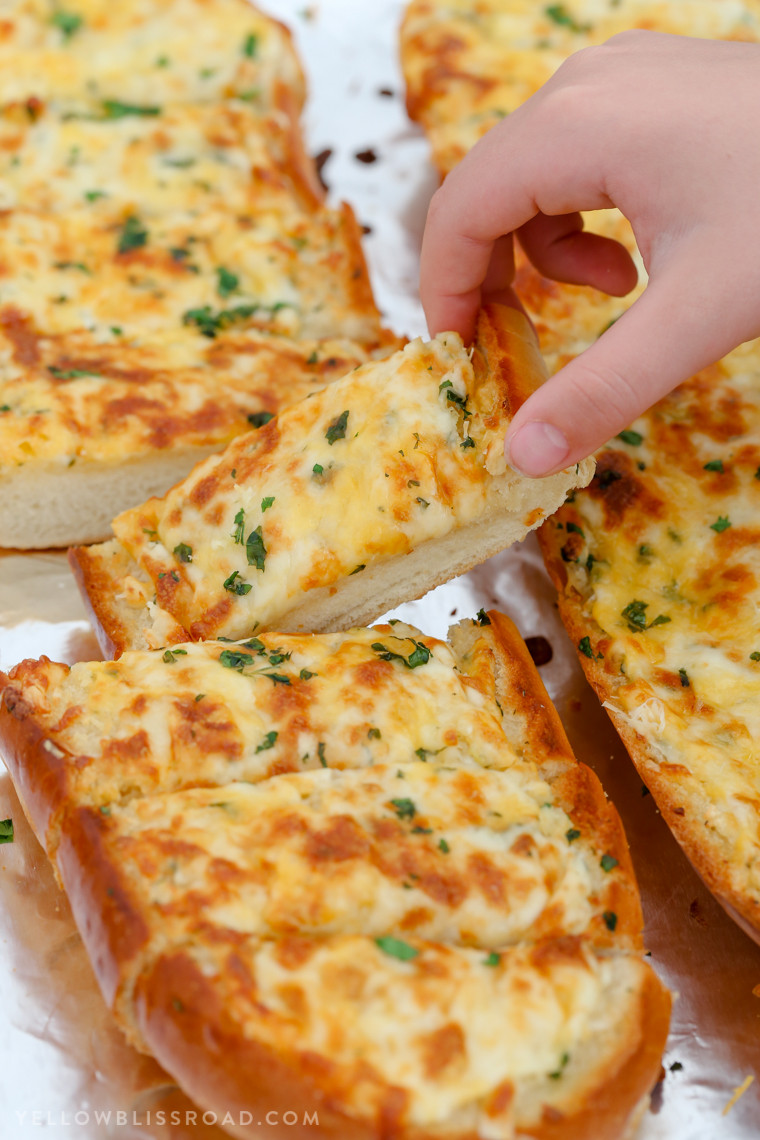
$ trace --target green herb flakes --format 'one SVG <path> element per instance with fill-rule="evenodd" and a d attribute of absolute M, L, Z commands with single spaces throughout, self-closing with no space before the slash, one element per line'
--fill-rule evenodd
<path fill-rule="evenodd" d="M 703 470 L 707 471 L 723 473 L 724 471 L 724 466 L 721 459 L 715 459 L 703 465 Z"/>
<path fill-rule="evenodd" d="M 318 463 L 314 463 L 312 470 L 314 475 L 318 477 L 322 475 L 324 471 L 324 469 L 322 465 Z"/>
<path fill-rule="evenodd" d="M 104 100 L 101 106 L 104 119 L 115 120 L 130 117 L 155 117 L 161 115 L 162 107 L 153 105 L 141 105 L 124 103 L 116 100 Z"/>
<path fill-rule="evenodd" d="M 217 292 L 219 296 L 225 299 L 237 290 L 239 286 L 239 277 L 235 274 L 223 267 L 217 267 L 216 271 L 217 277 Z"/>
<path fill-rule="evenodd" d="M 193 552 L 192 547 L 184 543 L 179 543 L 173 550 L 174 555 L 181 563 L 191 563 L 193 559 Z"/>
<path fill-rule="evenodd" d="M 176 663 L 177 657 L 187 655 L 187 651 L 182 649 L 170 650 L 172 649 L 166 649 L 162 656 L 162 659 L 165 663 L 170 664 Z"/>
<path fill-rule="evenodd" d="M 232 534 L 235 544 L 243 544 L 245 540 L 244 534 L 245 520 L 244 509 L 240 508 L 234 518 L 234 524 L 235 528 Z"/>
<path fill-rule="evenodd" d="M 682 687 L 690 687 L 690 680 L 687 672 L 685 668 L 680 668 L 678 671 L 680 682 Z"/>
<path fill-rule="evenodd" d="M 566 1052 L 561 1055 L 559 1069 L 548 1074 L 549 1078 L 555 1080 L 559 1080 L 562 1076 L 564 1070 L 569 1062 L 570 1057 L 569 1053 Z"/>
<path fill-rule="evenodd" d="M 311 671 L 306 668 L 302 668 L 299 674 L 299 678 L 304 681 L 306 681 L 318 675 Z"/>
<path fill-rule="evenodd" d="M 381 731 L 375 727 L 371 727 L 368 731 L 367 735 L 369 739 L 381 739 Z"/>
<path fill-rule="evenodd" d="M 580 829 L 572 827 L 567 830 L 565 834 L 567 839 L 569 843 L 571 843 L 580 837 L 581 833 Z"/>
<path fill-rule="evenodd" d="M 351 571 L 349 576 L 352 576 L 356 574 L 361 572 L 366 569 L 366 564 L 359 564 Z"/>
<path fill-rule="evenodd" d="M 275 501 L 275 496 L 267 496 L 261 500 L 261 509 L 262 513 L 271 508 Z"/>
<path fill-rule="evenodd" d="M 274 414 L 268 411 L 262 411 L 247 415 L 248 422 L 256 429 L 260 428 L 268 423 L 274 418 Z"/>
<path fill-rule="evenodd" d="M 236 569 L 224 582 L 223 587 L 226 591 L 238 596 L 243 596 L 248 594 L 252 590 L 252 585 L 244 580 Z"/>
<path fill-rule="evenodd" d="M 14 828 L 12 818 L 8 818 L 0 821 L 0 844 L 11 843 L 14 841 Z"/>
<path fill-rule="evenodd" d="M 468 436 L 464 440 L 460 445 L 462 449 L 475 448 L 475 442 L 473 438 Z"/>
<path fill-rule="evenodd" d="M 90 377 L 100 377 L 100 373 L 82 369 L 63 369 L 53 366 L 48 366 L 48 372 L 55 378 L 59 380 L 69 380 Z"/>
<path fill-rule="evenodd" d="M 483 960 L 483 964 L 489 967 L 496 967 L 500 965 L 501 957 L 497 952 L 491 951 Z"/>
<path fill-rule="evenodd" d="M 412 653 L 407 657 L 402 654 L 390 650 L 387 646 L 380 642 L 372 643 L 371 647 L 373 651 L 377 652 L 382 660 L 390 661 L 395 659 L 399 660 L 407 667 L 411 669 L 418 667 L 425 664 L 429 661 L 431 654 L 429 649 L 423 644 L 413 639 L 409 639 L 415 647 Z"/>
<path fill-rule="evenodd" d="M 264 737 L 262 742 L 255 750 L 255 754 L 271 749 L 274 745 L 278 737 L 278 732 L 273 730 L 267 733 Z"/>
<path fill-rule="evenodd" d="M 647 629 L 647 624 L 646 611 L 648 607 L 648 603 L 634 599 L 621 612 L 621 616 L 626 619 L 630 630 L 634 632 Z"/>
<path fill-rule="evenodd" d="M 246 542 L 246 554 L 248 565 L 255 565 L 258 570 L 264 571 L 267 552 L 263 539 L 261 525 L 249 534 Z"/>
<path fill-rule="evenodd" d="M 619 433 L 617 437 L 625 443 L 631 446 L 640 446 L 643 442 L 644 438 L 642 434 L 631 429 L 627 429 Z"/>
<path fill-rule="evenodd" d="M 332 422 L 325 433 L 325 437 L 331 446 L 337 441 L 345 438 L 349 411 L 345 410 Z"/>
<path fill-rule="evenodd" d="M 220 654 L 219 661 L 224 667 L 234 669 L 241 672 L 245 668 L 254 664 L 254 659 L 252 655 L 232 650 L 225 649 Z"/>
<path fill-rule="evenodd" d="M 487 614 L 482 607 L 477 613 L 476 617 L 478 626 L 486 626 L 491 625 L 491 621 Z"/>
<path fill-rule="evenodd" d="M 148 231 L 136 215 L 129 215 L 123 224 L 117 247 L 118 253 L 123 254 L 144 247 L 148 240 Z"/>
<path fill-rule="evenodd" d="M 594 653 L 588 636 L 584 636 L 578 643 L 578 650 L 584 655 L 590 659 L 594 659 Z"/>
<path fill-rule="evenodd" d="M 243 42 L 242 54 L 248 58 L 253 58 L 257 55 L 259 36 L 254 33 L 250 33 Z"/>
<path fill-rule="evenodd" d="M 618 861 L 614 856 L 604 853 L 600 860 L 600 865 L 603 870 L 608 873 L 618 866 Z"/>
<path fill-rule="evenodd" d="M 575 533 L 585 539 L 585 536 L 582 528 L 573 522 L 568 522 L 566 525 L 566 529 L 568 533 Z"/>
<path fill-rule="evenodd" d="M 71 39 L 81 27 L 83 23 L 83 19 L 80 15 L 59 9 L 58 11 L 54 12 L 50 19 L 50 23 L 60 30 L 65 41 Z"/>
<path fill-rule="evenodd" d="M 441 838 L 438 843 L 438 848 L 442 853 L 446 854 L 450 853 L 450 846 L 445 838 Z"/>
<path fill-rule="evenodd" d="M 721 533 L 732 526 L 732 524 L 727 516 L 719 516 L 716 522 L 710 525 L 710 529 L 713 529 L 717 533 Z"/>
<path fill-rule="evenodd" d="M 419 951 L 408 943 L 391 936 L 383 936 L 374 940 L 379 949 L 389 956 L 397 959 L 401 961 L 410 961 L 418 956 Z"/>
<path fill-rule="evenodd" d="M 616 928 L 618 919 L 616 913 L 611 911 L 604 911 L 602 917 L 609 931 L 614 932 Z"/>
<path fill-rule="evenodd" d="M 751 660 L 756 662 L 760 660 L 760 651 L 752 651 L 749 656 Z"/>
<path fill-rule="evenodd" d="M 416 814 L 416 809 L 412 800 L 408 798 L 403 798 L 399 799 L 393 799 L 390 801 L 394 808 L 399 819 L 412 819 Z"/>

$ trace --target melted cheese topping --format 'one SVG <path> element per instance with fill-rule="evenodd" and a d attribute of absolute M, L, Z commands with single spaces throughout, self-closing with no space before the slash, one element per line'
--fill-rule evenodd
<path fill-rule="evenodd" d="M 402 57 L 407 84 L 410 113 L 422 122 L 430 138 L 436 164 L 444 173 L 451 169 L 487 130 L 516 108 L 546 82 L 568 56 L 586 45 L 602 43 L 616 33 L 636 27 L 698 37 L 752 40 L 760 39 L 760 0 L 621 0 L 572 0 L 562 5 L 538 4 L 531 0 L 413 0 L 407 11 L 402 31 Z"/>
<path fill-rule="evenodd" d="M 96 222 L 86 210 L 61 216 L 14 212 L 0 218 L 0 308 L 11 308 L 31 318 L 38 329 L 54 334 L 88 329 L 100 340 L 117 327 L 128 337 L 162 337 L 190 326 L 209 337 L 228 325 L 263 328 L 292 337 L 344 336 L 357 340 L 378 340 L 380 332 L 377 315 L 368 299 L 366 272 L 355 240 L 353 218 L 345 212 L 324 211 L 317 215 L 256 214 L 238 219 L 211 210 L 200 216 L 142 218 L 139 213 L 125 213 L 119 220 Z M 331 282 L 330 292 L 325 294 L 325 277 Z"/>
<path fill-rule="evenodd" d="M 30 330 L 26 321 L 10 321 L 3 331 L 0 317 L 0 453 L 3 469 L 0 479 L 12 479 L 27 465 L 122 464 L 147 453 L 224 444 L 298 398 L 303 398 L 372 357 L 371 351 L 355 342 L 336 340 L 294 342 L 250 330 L 243 333 L 223 333 L 211 340 L 190 329 L 156 345 L 137 345 L 120 333 L 108 332 L 99 344 L 86 333 L 44 337 Z"/>
<path fill-rule="evenodd" d="M 517 1115 L 538 1122 L 544 1105 L 562 1107 L 563 1085 L 573 1080 L 575 1059 L 603 1033 L 609 1040 L 610 1026 L 636 1025 L 638 995 L 646 967 L 634 958 L 597 958 L 575 942 L 510 948 L 495 961 L 481 950 L 434 945 L 413 938 L 406 943 L 414 957 L 406 962 L 392 957 L 369 937 L 337 936 L 311 942 L 220 941 L 213 944 L 190 943 L 186 951 L 220 995 L 250 1041 L 274 1042 L 296 1071 L 308 1071 L 309 1060 L 326 1055 L 336 1062 L 320 1075 L 335 1102 L 362 1120 L 392 1119 L 399 1125 L 433 1126 L 455 1122 L 484 1140 L 509 1140 L 527 1133 L 515 1127 Z M 539 1089 L 539 1094 L 526 1113 L 525 1092 Z M 236 980 L 242 971 L 250 982 L 244 990 Z"/>
<path fill-rule="evenodd" d="M 581 795 L 577 821 L 564 811 L 525 746 L 523 719 L 505 710 L 521 703 L 523 677 L 515 674 L 497 702 L 490 630 L 471 626 L 467 657 L 399 622 L 393 625 L 321 636 L 269 634 L 250 642 L 186 644 L 166 653 L 127 653 L 116 662 L 22 663 L 11 678 L 44 733 L 45 747 L 63 760 L 67 789 L 57 823 L 66 831 L 66 812 L 94 808 L 100 858 L 118 868 L 126 899 L 149 931 L 145 965 L 176 952 L 191 955 L 244 1035 L 285 1053 L 299 1072 L 301 1054 L 329 1059 L 329 1089 L 347 1110 L 368 1119 L 390 1090 L 403 1090 L 400 1119 L 429 1125 L 468 1112 L 484 1137 L 513 1137 L 516 1085 L 541 1083 L 540 1104 L 563 1100 L 556 1072 L 568 1078 L 602 1029 L 637 1021 L 644 965 L 627 952 L 631 934 L 615 930 L 613 907 L 628 877 L 604 862 L 600 839 Z"/>
<path fill-rule="evenodd" d="M 71 118 L 43 109 L 31 119 L 25 107 L 9 106 L 0 117 L 0 210 L 20 209 L 63 214 L 85 209 L 93 220 L 120 218 L 132 211 L 144 217 L 175 212 L 198 214 L 221 208 L 234 215 L 279 209 L 291 215 L 297 202 L 308 206 L 314 195 L 292 140 L 293 124 L 284 113 L 261 115 L 252 103 L 224 101 L 219 103 L 157 107 L 154 115 L 132 114 L 114 118 L 101 114 Z"/>
<path fill-rule="evenodd" d="M 315 396 L 291 407 L 260 432 L 234 442 L 222 456 L 206 461 L 162 500 L 154 500 L 115 519 L 114 533 L 152 583 L 160 609 L 170 614 L 193 639 L 221 634 L 239 638 L 255 628 L 275 626 L 313 590 L 327 587 L 384 559 L 400 555 L 478 519 L 511 500 L 526 531 L 546 514 L 532 493 L 521 494 L 521 478 L 506 468 L 501 447 L 508 416 L 503 400 L 493 400 L 490 375 L 481 385 L 458 336 L 448 333 L 427 344 L 418 340 L 385 361 L 364 366 Z M 165 644 L 166 634 L 161 625 L 154 644 Z M 140 604 L 153 601 L 147 592 Z"/>
<path fill-rule="evenodd" d="M 254 98 L 267 108 L 277 105 L 286 90 L 297 108 L 303 99 L 303 77 L 286 29 L 241 0 L 141 0 L 115 3 L 111 0 L 67 0 L 65 6 L 51 0 L 5 0 L 0 13 L 0 103 L 35 99 L 54 102 L 61 109 L 90 112 L 94 103 L 108 100 L 147 107 L 166 103 L 211 101 L 234 96 Z"/>
<path fill-rule="evenodd" d="M 583 542 L 575 535 L 565 554 L 573 583 L 585 600 L 585 612 L 602 631 L 600 647 L 615 695 L 612 704 L 642 734 L 663 766 L 677 765 L 678 779 L 699 804 L 705 823 L 729 851 L 735 879 L 752 898 L 760 901 L 760 767 L 756 761 L 760 722 L 760 651 L 760 479 L 760 398 L 756 387 L 760 367 L 760 346 L 746 345 L 677 390 L 631 426 L 628 444 L 622 440 L 599 455 L 599 475 L 587 493 L 578 496 L 561 525 L 575 518 L 583 532 Z"/>

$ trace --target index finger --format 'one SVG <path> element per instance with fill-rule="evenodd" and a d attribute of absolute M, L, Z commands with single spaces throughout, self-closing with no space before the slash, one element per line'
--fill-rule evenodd
<path fill-rule="evenodd" d="M 420 276 L 420 293 L 431 335 L 453 328 L 469 341 L 496 239 L 521 227 L 541 212 L 548 215 L 569 214 L 577 210 L 608 208 L 613 204 L 604 190 L 601 161 L 605 148 L 596 129 L 574 110 L 578 101 L 571 89 L 565 89 L 549 100 L 540 92 L 486 134 L 447 177 L 431 201 L 422 244 Z"/>

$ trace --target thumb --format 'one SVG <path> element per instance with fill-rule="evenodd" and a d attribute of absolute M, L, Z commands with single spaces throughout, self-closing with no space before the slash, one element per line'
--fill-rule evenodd
<path fill-rule="evenodd" d="M 508 462 L 517 470 L 531 477 L 548 475 L 582 459 L 608 441 L 666 393 L 758 332 L 736 316 L 741 307 L 740 300 L 709 281 L 702 255 L 652 281 L 631 308 L 590 347 L 552 377 L 527 400 L 512 420 L 505 443 Z"/>

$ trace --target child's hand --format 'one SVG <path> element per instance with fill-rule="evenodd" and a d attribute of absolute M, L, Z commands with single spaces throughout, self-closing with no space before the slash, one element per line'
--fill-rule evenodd
<path fill-rule="evenodd" d="M 618 243 L 582 232 L 578 211 L 617 206 L 631 223 L 650 278 L 642 297 L 592 346 L 553 377 L 517 413 L 507 437 L 508 456 L 514 467 L 532 476 L 546 475 L 581 459 L 616 434 L 670 389 L 746 340 L 760 336 L 760 45 L 695 39 L 648 32 L 628 32 L 572 56 L 537 94 L 487 134 L 450 175 L 432 200 L 423 243 L 420 288 L 431 334 L 454 328 L 470 339 L 480 299 L 512 299 L 513 231 L 538 271 L 557 280 L 591 285 L 615 295 L 625 295 L 636 283 L 636 270 L 627 252 Z"/>

